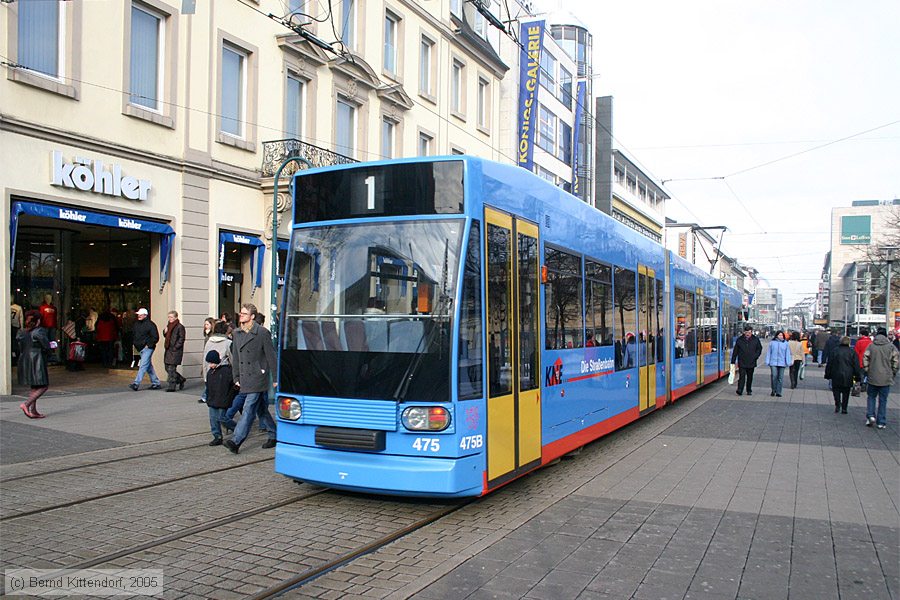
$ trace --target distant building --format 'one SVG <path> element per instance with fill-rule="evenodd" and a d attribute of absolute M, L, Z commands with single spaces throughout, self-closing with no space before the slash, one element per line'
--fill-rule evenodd
<path fill-rule="evenodd" d="M 900 319 L 900 259 L 900 210 L 900 198 L 889 201 L 866 200 L 853 202 L 851 206 L 832 209 L 830 248 L 828 323 L 833 327 L 843 328 L 848 332 L 855 332 L 862 326 L 884 326 L 896 328 Z M 889 271 L 893 271 L 894 285 L 889 296 L 887 283 Z"/>

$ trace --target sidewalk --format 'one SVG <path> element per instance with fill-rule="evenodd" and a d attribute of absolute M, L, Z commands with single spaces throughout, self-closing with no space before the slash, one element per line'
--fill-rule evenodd
<path fill-rule="evenodd" d="M 580 456 L 525 478 L 438 523 L 322 577 L 287 595 L 296 598 L 399 598 L 596 599 L 731 598 L 888 599 L 900 597 L 900 482 L 897 393 L 891 393 L 887 430 L 865 427 L 865 398 L 852 398 L 849 415 L 835 414 L 823 369 L 811 368 L 797 390 L 786 389 L 782 398 L 768 396 L 768 368 L 758 369 L 752 398 L 735 396 L 734 387 L 721 382 L 587 447 Z"/>

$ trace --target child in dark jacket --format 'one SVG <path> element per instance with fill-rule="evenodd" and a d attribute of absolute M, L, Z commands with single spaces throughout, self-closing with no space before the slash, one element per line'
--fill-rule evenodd
<path fill-rule="evenodd" d="M 207 375 L 207 403 L 209 414 L 209 420 L 213 439 L 208 445 L 213 446 L 222 445 L 223 441 L 222 425 L 225 420 L 226 409 L 230 407 L 236 394 L 233 381 L 232 367 L 228 364 L 221 364 L 221 358 L 218 352 L 211 349 L 206 355 L 205 360 L 209 368 Z"/>

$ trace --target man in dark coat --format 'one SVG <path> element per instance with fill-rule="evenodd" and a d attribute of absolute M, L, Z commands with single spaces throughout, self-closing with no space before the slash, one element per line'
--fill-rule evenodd
<path fill-rule="evenodd" d="M 826 365 L 833 352 L 839 347 L 841 338 L 839 337 L 837 333 L 833 330 L 827 340 L 824 349 L 823 357 L 823 361 Z"/>
<path fill-rule="evenodd" d="M 168 323 L 164 331 L 165 347 L 164 362 L 167 374 L 167 392 L 174 392 L 177 385 L 183 390 L 186 379 L 177 371 L 177 367 L 182 363 L 184 345 L 186 336 L 185 327 L 179 322 L 177 311 L 172 311 L 168 313 Z"/>
<path fill-rule="evenodd" d="M 155 372 L 152 362 L 152 356 L 159 339 L 159 332 L 157 326 L 149 318 L 149 314 L 146 308 L 139 308 L 135 315 L 137 319 L 134 324 L 132 332 L 134 348 L 139 352 L 140 356 L 139 368 L 135 380 L 130 386 L 132 390 L 137 391 L 145 373 L 149 375 L 151 383 L 151 389 L 156 390 L 161 389 L 161 383 Z"/>
<path fill-rule="evenodd" d="M 746 391 L 748 396 L 752 394 L 752 388 L 753 374 L 762 350 L 762 346 L 760 340 L 754 334 L 751 326 L 745 324 L 743 334 L 737 339 L 732 355 L 731 363 L 738 365 L 739 372 L 739 377 L 736 391 L 737 395 L 742 395 L 746 383 Z"/>
<path fill-rule="evenodd" d="M 843 414 L 847 414 L 850 390 L 854 382 L 862 382 L 863 374 L 857 355 L 850 347 L 850 338 L 845 336 L 839 339 L 839 346 L 833 350 L 826 364 L 824 377 L 831 382 L 836 414 L 840 410 Z"/>
<path fill-rule="evenodd" d="M 877 422 L 877 429 L 884 429 L 886 425 L 886 409 L 890 388 L 900 369 L 900 353 L 891 343 L 886 336 L 887 332 L 886 328 L 878 328 L 875 338 L 864 353 L 864 367 L 868 375 L 867 406 L 867 416 L 866 425 L 870 427 Z M 876 398 L 877 400 L 877 414 L 876 411 Z"/>
<path fill-rule="evenodd" d="M 275 377 L 277 372 L 276 355 L 269 331 L 255 321 L 257 310 L 254 304 L 242 304 L 239 316 L 239 327 L 234 330 L 232 348 L 234 381 L 241 393 L 246 394 L 242 415 L 231 439 L 224 442 L 225 447 L 237 455 L 240 446 L 246 438 L 258 412 L 261 426 L 268 432 L 269 439 L 263 444 L 262 448 L 273 448 L 276 443 L 276 424 L 266 406 L 261 406 L 269 386 L 269 376 Z"/>

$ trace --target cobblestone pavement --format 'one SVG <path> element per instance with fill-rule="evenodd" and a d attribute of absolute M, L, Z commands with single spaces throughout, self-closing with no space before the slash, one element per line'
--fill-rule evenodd
<path fill-rule="evenodd" d="M 579 455 L 530 475 L 411 534 L 345 564 L 284 595 L 290 598 L 525 598 L 529 599 L 596 598 L 866 598 L 900 599 L 900 438 L 897 433 L 897 394 L 892 394 L 888 430 L 865 428 L 860 399 L 854 397 L 850 415 L 836 415 L 820 371 L 811 369 L 811 377 L 782 398 L 734 396 L 733 388 L 719 382 L 586 447 Z M 107 559 L 94 568 L 164 568 L 166 598 L 244 598 L 418 521 L 446 504 L 330 492 L 303 499 L 317 487 L 296 484 L 272 472 L 271 450 L 262 450 L 258 435 L 236 457 L 221 448 L 206 448 L 206 409 L 187 394 L 116 396 L 66 397 L 53 418 L 28 423 L 12 402 L 0 403 L 0 430 L 14 423 L 18 438 L 36 446 L 66 436 L 67 452 L 38 460 L 0 462 L 0 561 L 4 567 L 56 568 Z M 88 423 L 104 405 L 116 407 L 99 427 Z M 70 505 L 34 514 L 21 513 L 61 504 Z M 166 424 L 143 432 L 134 423 L 156 424 Z"/>
<path fill-rule="evenodd" d="M 289 592 L 290 598 L 543 599 L 722 599 L 831 598 L 900 599 L 900 438 L 897 431 L 897 393 L 891 395 L 887 430 L 864 427 L 865 398 L 854 398 L 849 415 L 833 414 L 833 401 L 820 371 L 811 369 L 811 377 L 779 399 L 761 394 L 737 398 L 732 387 L 719 383 L 587 447 L 578 457 L 525 478 L 439 522 Z"/>

